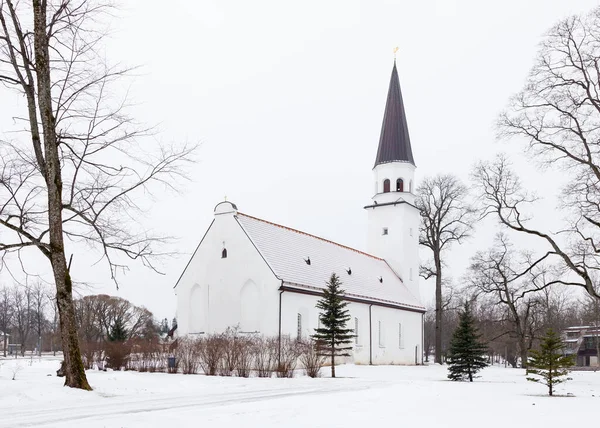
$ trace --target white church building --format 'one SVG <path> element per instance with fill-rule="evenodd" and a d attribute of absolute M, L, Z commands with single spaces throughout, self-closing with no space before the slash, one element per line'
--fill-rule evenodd
<path fill-rule="evenodd" d="M 234 203 L 227 201 L 219 203 L 214 210 L 214 218 L 176 284 L 178 336 L 218 333 L 237 325 L 242 333 L 251 333 L 274 337 L 288 335 L 294 338 L 308 338 L 318 326 L 319 311 L 315 307 L 331 274 L 335 273 L 340 277 L 351 316 L 349 328 L 354 328 L 356 334 L 351 360 L 358 364 L 422 364 L 424 306 L 420 303 L 419 282 L 418 234 L 420 215 L 414 204 L 414 178 L 415 168 L 397 70 L 394 62 L 374 169 L 374 194 L 365 208 L 368 213 L 368 251 L 364 252 L 297 230 L 240 212 Z"/>

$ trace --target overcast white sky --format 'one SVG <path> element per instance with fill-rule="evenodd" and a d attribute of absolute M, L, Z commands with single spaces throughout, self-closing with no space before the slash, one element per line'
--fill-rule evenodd
<path fill-rule="evenodd" d="M 133 115 L 142 122 L 160 125 L 162 140 L 201 142 L 202 146 L 181 195 L 157 193 L 157 202 L 144 221 L 153 228 L 181 238 L 176 245 L 182 256 L 166 261 L 161 268 L 167 273 L 162 277 L 136 267 L 124 279 L 118 292 L 106 272 L 89 266 L 81 260 L 75 267 L 76 279 L 94 283 L 92 291 L 119 295 L 151 309 L 158 318 L 175 316 L 175 298 L 172 288 L 211 220 L 214 206 L 225 197 L 236 203 L 241 211 L 362 249 L 366 247 L 367 215 L 362 208 L 372 195 L 372 173 L 393 59 L 392 49 L 398 45 L 398 68 L 419 179 L 440 172 L 455 173 L 466 181 L 475 160 L 492 157 L 499 150 L 519 153 L 518 143 L 504 144 L 495 142 L 493 123 L 511 95 L 519 90 L 532 63 L 541 36 L 556 21 L 570 14 L 588 11 L 598 3 L 592 0 L 417 1 L 360 1 L 170 0 L 124 0 L 105 52 L 110 61 L 144 66 L 131 92 L 138 105 Z M 448 264 L 454 277 L 460 277 L 472 252 L 489 244 L 494 228 L 483 225 L 470 243 L 454 250 Z M 422 292 L 427 304 L 433 285 L 422 283 Z M 524 174 L 530 173 L 525 160 L 515 159 Z M 539 188 L 540 193 L 553 194 L 552 189 Z"/>

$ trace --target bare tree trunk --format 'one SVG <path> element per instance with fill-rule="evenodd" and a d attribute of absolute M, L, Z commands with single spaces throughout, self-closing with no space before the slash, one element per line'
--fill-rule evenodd
<path fill-rule="evenodd" d="M 521 367 L 526 369 L 528 365 L 527 361 L 528 357 L 528 347 L 526 343 L 526 339 L 525 336 L 520 334 L 519 339 L 520 354 L 521 362 Z"/>
<path fill-rule="evenodd" d="M 442 290 L 442 281 L 441 262 L 439 254 L 434 254 L 434 261 L 437 274 L 435 277 L 436 286 L 435 293 L 435 306 L 436 304 L 435 314 L 436 318 L 435 323 L 435 355 L 434 362 L 438 364 L 442 364 L 442 333 L 443 313 Z"/>
<path fill-rule="evenodd" d="M 332 348 L 331 359 L 331 372 L 332 378 L 335 378 L 335 352 Z"/>
<path fill-rule="evenodd" d="M 92 390 L 87 380 L 80 352 L 75 321 L 75 314 L 72 296 L 72 282 L 68 271 L 64 249 L 62 209 L 62 181 L 55 122 L 52 110 L 52 103 L 48 37 L 46 31 L 46 3 L 39 0 L 33 0 L 34 14 L 34 40 L 38 93 L 38 102 L 44 135 L 45 162 L 46 168 L 46 181 L 48 193 L 48 208 L 50 256 L 57 292 L 56 297 L 59 314 L 61 334 L 65 364 L 65 385 L 76 388 Z"/>

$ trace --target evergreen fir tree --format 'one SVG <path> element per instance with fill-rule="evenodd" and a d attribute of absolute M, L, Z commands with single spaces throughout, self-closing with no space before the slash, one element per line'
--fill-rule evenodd
<path fill-rule="evenodd" d="M 125 326 L 124 321 L 120 318 L 116 318 L 108 334 L 108 341 L 113 342 L 125 342 L 127 339 L 128 333 Z"/>
<path fill-rule="evenodd" d="M 467 378 L 471 383 L 475 374 L 480 370 L 488 365 L 485 356 L 488 347 L 480 341 L 481 336 L 478 331 L 468 303 L 465 303 L 463 311 L 459 315 L 459 324 L 453 334 L 448 357 L 449 369 L 449 373 L 448 378 L 454 381 L 466 380 Z"/>
<path fill-rule="evenodd" d="M 540 346 L 540 350 L 531 350 L 526 373 L 528 375 L 532 374 L 540 377 L 539 378 L 527 377 L 527 380 L 542 383 L 548 387 L 550 396 L 553 395 L 555 385 L 562 383 L 571 379 L 566 377 L 569 372 L 569 367 L 573 366 L 574 362 L 572 356 L 565 356 L 562 351 L 563 345 L 561 338 L 550 328 L 542 339 Z"/>
<path fill-rule="evenodd" d="M 161 321 L 160 328 L 160 333 L 163 334 L 167 334 L 169 330 L 169 324 L 167 318 L 165 318 Z"/>
<path fill-rule="evenodd" d="M 340 287 L 341 283 L 337 275 L 333 273 L 330 278 L 324 291 L 323 299 L 319 300 L 316 306 L 320 310 L 319 319 L 321 324 L 320 328 L 315 329 L 315 334 L 311 337 L 315 340 L 317 347 L 317 351 L 319 355 L 331 358 L 331 376 L 335 378 L 335 356 L 349 356 L 348 351 L 352 349 L 352 346 L 345 346 L 352 343 L 354 337 L 352 329 L 345 328 L 347 323 L 351 317 L 347 308 L 348 302 L 343 300 L 344 292 Z"/>
<path fill-rule="evenodd" d="M 116 318 L 111 327 L 108 333 L 107 342 L 105 345 L 106 361 L 107 367 L 118 370 L 126 366 L 130 353 L 130 345 L 127 341 L 128 337 L 128 332 L 122 319 L 120 318 Z"/>

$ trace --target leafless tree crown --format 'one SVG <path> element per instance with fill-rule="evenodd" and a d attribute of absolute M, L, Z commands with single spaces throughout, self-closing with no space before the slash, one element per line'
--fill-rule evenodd
<path fill-rule="evenodd" d="M 100 250 L 101 261 L 109 267 L 111 278 L 118 284 L 117 273 L 127 269 L 127 260 L 138 260 L 155 270 L 154 258 L 167 253 L 161 247 L 168 237 L 151 234 L 141 226 L 139 220 L 145 207 L 140 205 L 140 198 L 151 196 L 156 184 L 163 188 L 173 188 L 184 175 L 182 164 L 190 161 L 194 146 L 189 145 L 169 146 L 159 142 L 152 128 L 140 125 L 128 114 L 132 106 L 127 99 L 125 81 L 133 70 L 127 66 L 107 64 L 101 42 L 107 30 L 102 25 L 113 10 L 109 3 L 84 0 L 56 0 L 47 2 L 48 15 L 46 29 L 49 42 L 52 110 L 56 133 L 62 179 L 63 230 L 67 239 Z M 42 112 L 37 100 L 39 78 L 37 74 L 34 40 L 31 24 L 30 2 L 0 1 L 0 81 L 6 88 L 27 98 L 29 107 L 23 115 L 15 114 L 15 120 L 23 125 L 22 132 L 15 135 L 0 135 L 0 224 L 6 231 L 0 235 L 0 251 L 4 261 L 8 254 L 36 246 L 44 255 L 49 255 L 46 157 L 43 132 L 39 128 Z"/>

